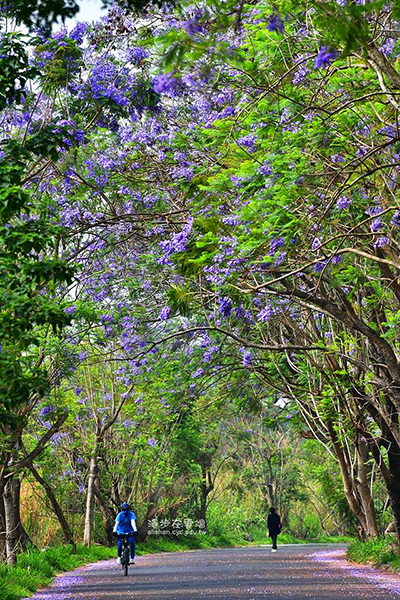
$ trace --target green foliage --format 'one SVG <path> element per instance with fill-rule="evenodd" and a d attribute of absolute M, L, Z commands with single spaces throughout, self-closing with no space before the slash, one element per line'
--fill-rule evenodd
<path fill-rule="evenodd" d="M 30 65 L 28 56 L 26 52 L 26 44 L 23 40 L 22 34 L 13 32 L 13 33 L 2 34 L 0 42 L 0 110 L 2 110 L 12 103 L 19 103 L 24 99 L 26 94 L 25 89 L 27 82 L 38 74 L 38 70 Z"/>
<path fill-rule="evenodd" d="M 363 542 L 359 540 L 352 540 L 347 550 L 347 558 L 353 562 L 362 563 L 366 563 L 370 562 L 377 565 L 387 564 L 400 571 L 400 554 L 397 546 L 392 539 L 388 538 L 380 538 L 375 540 Z"/>

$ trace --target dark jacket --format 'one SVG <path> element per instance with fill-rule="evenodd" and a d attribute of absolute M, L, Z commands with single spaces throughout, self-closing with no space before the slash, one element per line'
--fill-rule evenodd
<path fill-rule="evenodd" d="M 268 515 L 267 526 L 270 534 L 275 535 L 279 534 L 281 530 L 281 522 L 279 514 L 275 513 L 271 513 Z"/>

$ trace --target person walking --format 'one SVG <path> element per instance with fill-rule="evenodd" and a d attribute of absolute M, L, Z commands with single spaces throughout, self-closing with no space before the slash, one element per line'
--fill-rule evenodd
<path fill-rule="evenodd" d="M 277 552 L 277 538 L 281 530 L 281 521 L 279 515 L 274 507 L 270 507 L 270 514 L 268 515 L 267 524 L 269 535 L 272 540 L 272 553 Z"/>

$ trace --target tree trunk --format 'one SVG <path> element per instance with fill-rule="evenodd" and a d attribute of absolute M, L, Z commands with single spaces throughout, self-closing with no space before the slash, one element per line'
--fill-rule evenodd
<path fill-rule="evenodd" d="M 97 459 L 97 450 L 96 448 L 90 460 L 90 464 L 88 476 L 87 491 L 86 509 L 84 529 L 83 544 L 86 546 L 90 546 L 92 542 L 93 511 L 94 501 L 94 490 L 95 482 L 97 475 L 98 468 Z"/>
<path fill-rule="evenodd" d="M 6 535 L 6 559 L 9 564 L 16 564 L 17 558 L 17 553 L 19 549 L 26 549 L 28 544 L 33 544 L 22 525 L 20 517 L 20 481 L 17 475 L 8 477 L 6 482 L 3 496 L 4 500 Z"/>
<path fill-rule="evenodd" d="M 399 547 L 400 547 L 400 469 L 400 449 L 396 444 L 394 448 L 392 443 L 388 451 L 388 460 L 389 464 L 390 478 L 387 483 L 386 481 L 395 525 L 395 530 Z"/>
<path fill-rule="evenodd" d="M 201 496 L 200 497 L 200 506 L 198 512 L 199 520 L 204 521 L 204 528 L 202 528 L 204 532 L 208 532 L 207 523 L 207 502 L 208 496 L 214 488 L 214 486 L 210 469 L 211 463 L 211 459 L 207 456 L 205 460 L 201 463 L 202 469 L 202 479 L 200 487 Z"/>
<path fill-rule="evenodd" d="M 101 492 L 99 478 L 97 477 L 95 481 L 94 488 L 94 492 L 98 501 L 102 515 L 106 536 L 108 546 L 111 547 L 114 545 L 113 534 L 114 512 L 109 505 L 106 499 Z"/>
<path fill-rule="evenodd" d="M 360 537 L 366 537 L 367 527 L 366 517 L 363 511 L 363 508 L 353 479 L 350 474 L 349 467 L 347 463 L 345 455 L 336 434 L 332 421 L 328 421 L 327 425 L 336 457 L 338 461 L 341 473 L 344 491 L 349 507 L 352 512 L 358 520 L 360 533 Z"/>
<path fill-rule="evenodd" d="M 374 538 L 379 535 L 374 504 L 370 493 L 369 480 L 370 470 L 367 465 L 369 454 L 367 445 L 364 440 L 359 439 L 357 444 L 358 477 L 357 482 L 358 490 L 366 520 L 366 534 L 367 538 Z"/>
<path fill-rule="evenodd" d="M 267 500 L 269 504 L 269 507 L 275 507 L 275 503 L 274 492 L 273 483 L 274 479 L 272 465 L 271 456 L 267 456 L 266 459 L 268 465 L 269 477 L 269 482 L 265 482 L 266 490 Z"/>
<path fill-rule="evenodd" d="M 5 515 L 4 494 L 4 490 L 5 484 L 4 480 L 1 480 L 0 485 L 0 563 L 5 562 L 7 554 L 6 553 L 6 526 Z"/>
<path fill-rule="evenodd" d="M 53 510 L 58 520 L 62 530 L 65 542 L 72 545 L 75 549 L 75 544 L 72 532 L 70 527 L 64 515 L 64 513 L 60 505 L 57 500 L 51 487 L 41 476 L 38 472 L 33 465 L 29 465 L 29 469 L 32 474 L 38 482 L 44 489 L 51 504 Z"/>
<path fill-rule="evenodd" d="M 138 528 L 138 534 L 137 538 L 139 542 L 144 542 L 148 536 L 149 526 L 150 521 L 156 516 L 158 508 L 158 495 L 156 491 L 151 494 L 149 499 L 149 503 L 147 507 L 146 514 L 142 522 Z"/>

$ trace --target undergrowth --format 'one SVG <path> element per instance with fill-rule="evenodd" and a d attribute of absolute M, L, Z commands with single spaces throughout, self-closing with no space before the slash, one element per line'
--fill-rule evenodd
<path fill-rule="evenodd" d="M 389 565 L 396 570 L 400 570 L 400 551 L 394 539 L 389 537 L 383 538 L 383 537 L 375 540 L 363 542 L 354 539 L 350 544 L 347 550 L 347 558 L 353 562 L 362 563 L 371 563 L 377 566 L 385 564 Z"/>

